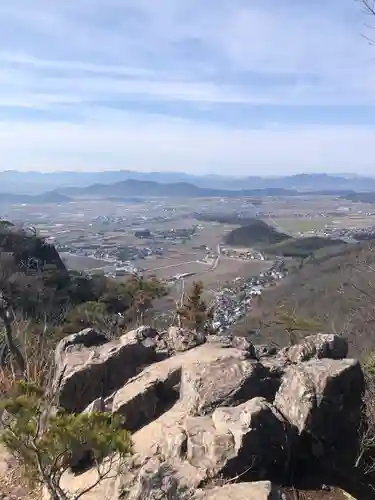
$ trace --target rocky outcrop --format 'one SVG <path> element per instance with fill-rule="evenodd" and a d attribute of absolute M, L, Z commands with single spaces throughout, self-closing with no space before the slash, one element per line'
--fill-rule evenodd
<path fill-rule="evenodd" d="M 134 484 L 130 484 L 121 489 L 128 494 L 127 500 L 157 500 L 166 499 L 191 500 L 193 496 L 193 491 L 185 485 L 181 484 L 174 469 L 168 463 L 164 462 L 157 458 L 153 458 L 148 461 L 140 470 L 135 480 Z"/>
<path fill-rule="evenodd" d="M 172 353 L 173 352 L 183 352 L 189 350 L 202 344 L 205 342 L 205 335 L 202 333 L 181 328 L 173 326 L 168 329 L 168 345 Z"/>
<path fill-rule="evenodd" d="M 356 451 L 354 446 L 357 439 L 357 430 L 360 423 L 360 412 L 364 383 L 362 371 L 358 361 L 345 359 L 341 360 L 323 359 L 317 359 L 291 366 L 287 369 L 275 398 L 275 406 L 289 423 L 293 425 L 301 436 L 306 435 L 310 436 L 319 447 L 319 453 L 327 456 L 329 450 L 335 450 L 340 456 L 342 448 L 346 448 L 345 458 L 351 460 Z"/>
<path fill-rule="evenodd" d="M 323 334 L 319 334 L 305 337 L 302 343 L 288 347 L 282 350 L 280 354 L 281 356 L 285 356 L 288 361 L 292 363 L 298 363 L 315 359 L 329 358 L 338 360 L 346 357 L 348 353 L 348 342 L 344 337 L 333 334 Z"/>
<path fill-rule="evenodd" d="M 272 397 L 275 391 L 275 385 L 279 382 L 272 378 L 269 371 L 261 364 L 254 360 L 241 360 L 228 357 L 208 363 L 198 362 L 183 369 L 180 394 L 182 403 L 188 414 L 193 415 L 204 415 L 212 412 L 217 407 L 221 405 L 235 405 L 257 396 Z"/>
<path fill-rule="evenodd" d="M 181 373 L 181 367 L 166 364 L 155 368 L 155 369 L 131 381 L 115 393 L 110 399 L 112 402 L 112 412 L 121 415 L 125 418 L 125 424 L 127 429 L 132 432 L 137 430 L 157 417 L 173 404 L 176 402 L 179 396 L 178 389 L 180 383 Z"/>
<path fill-rule="evenodd" d="M 234 436 L 235 450 L 235 458 L 232 465 L 228 464 L 232 470 L 249 467 L 253 469 L 260 469 L 269 470 L 287 460 L 288 437 L 290 436 L 290 426 L 270 403 L 263 398 L 258 397 L 250 400 L 236 407 L 231 408 L 223 407 L 216 409 L 212 416 L 213 423 L 217 432 L 229 432 Z"/>
<path fill-rule="evenodd" d="M 244 362 L 244 354 L 240 351 L 233 349 L 222 349 L 217 346 L 206 344 L 199 347 L 178 354 L 169 358 L 153 364 L 145 369 L 138 375 L 132 378 L 128 382 L 106 399 L 106 407 L 115 413 L 123 415 L 126 421 L 126 425 L 130 430 L 134 431 L 151 422 L 175 403 L 183 401 L 181 395 L 181 379 L 183 370 L 191 373 L 198 357 L 205 366 L 211 366 L 216 363 L 220 363 L 228 368 L 235 362 Z"/>
<path fill-rule="evenodd" d="M 320 452 L 324 457 L 324 467 L 336 462 L 337 455 L 343 455 L 348 463 L 352 460 L 359 422 L 363 376 L 359 362 L 346 359 L 347 345 L 339 336 L 320 334 L 308 337 L 303 343 L 277 352 L 264 346 L 254 346 L 247 340 L 209 336 L 202 342 L 188 332 L 176 329 L 160 335 L 153 329 L 143 327 L 128 333 L 115 342 L 109 342 L 97 332 L 87 330 L 63 340 L 55 351 L 60 378 L 55 381 L 60 404 L 71 411 L 104 409 L 123 416 L 127 428 L 132 431 L 138 466 L 122 484 L 122 489 L 131 500 L 168 498 L 172 500 L 213 500 L 245 498 L 279 500 L 279 494 L 269 482 L 234 484 L 209 488 L 217 479 L 268 480 L 287 476 L 292 456 L 294 465 L 301 457 L 313 467 L 320 463 Z M 158 354 L 163 344 L 173 356 L 160 360 Z M 119 500 L 118 493 L 111 498 Z"/>
<path fill-rule="evenodd" d="M 92 330 L 88 329 L 61 341 L 56 350 L 57 371 L 54 383 L 54 389 L 57 396 L 58 404 L 63 408 L 72 412 L 79 412 L 83 410 L 95 399 L 108 396 L 116 389 L 122 386 L 141 369 L 157 359 L 154 347 L 147 347 L 131 333 L 123 336 L 116 342 L 102 342 L 103 338 Z"/>
<path fill-rule="evenodd" d="M 62 272 L 66 273 L 66 269 L 55 247 L 47 243 L 38 237 L 26 230 L 19 229 L 14 227 L 8 227 L 0 226 L 0 253 L 7 253 L 13 256 L 16 269 L 25 271 L 26 268 L 33 269 L 40 269 L 48 266 L 52 266 Z"/>
<path fill-rule="evenodd" d="M 91 348 L 100 346 L 105 344 L 109 342 L 108 338 L 102 333 L 98 332 L 92 328 L 87 328 L 75 334 L 70 335 L 62 339 L 58 344 L 55 351 L 55 365 L 58 370 L 60 370 L 64 362 L 64 357 L 67 353 L 82 350 L 82 348 Z"/>
<path fill-rule="evenodd" d="M 286 422 L 264 398 L 254 398 L 249 401 L 234 408 L 226 407 L 217 408 L 211 416 L 185 418 L 181 428 L 176 429 L 174 444 L 175 448 L 168 446 L 173 456 L 168 456 L 169 460 L 176 455 L 176 449 L 180 449 L 180 458 L 186 460 L 191 465 L 205 471 L 206 478 L 215 477 L 220 475 L 231 476 L 246 473 L 252 473 L 271 470 L 286 461 Z"/>

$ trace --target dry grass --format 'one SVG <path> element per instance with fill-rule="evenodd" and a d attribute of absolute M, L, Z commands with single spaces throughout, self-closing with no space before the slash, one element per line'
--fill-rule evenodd
<path fill-rule="evenodd" d="M 41 387 L 46 387 L 52 378 L 53 372 L 54 349 L 56 344 L 56 340 L 49 329 L 48 325 L 36 326 L 29 322 L 22 320 L 16 320 L 13 324 L 13 328 L 14 336 L 20 348 L 25 360 L 25 377 L 31 383 Z M 12 360 L 10 356 L 9 362 L 5 368 L 0 368 L 0 395 L 9 394 L 18 377 Z"/>
<path fill-rule="evenodd" d="M 250 329 L 259 329 L 259 335 L 253 340 L 257 343 L 268 343 L 272 341 L 281 346 L 287 344 L 288 339 L 283 329 L 274 322 L 280 308 L 289 313 L 296 312 L 300 317 L 317 319 L 322 326 L 322 331 L 342 334 L 349 340 L 350 356 L 362 358 L 375 346 L 375 273 L 370 271 L 370 267 L 375 268 L 375 247 L 366 243 L 358 245 L 348 245 L 342 251 L 305 262 L 302 268 L 292 273 L 277 286 L 266 291 L 258 302 L 254 301 L 252 310 L 246 319 L 236 329 L 238 333 L 246 333 Z M 366 293 L 374 298 L 366 297 Z"/>
<path fill-rule="evenodd" d="M 15 380 L 15 376 L 13 371 L 9 369 L 1 369 L 0 367 L 0 398 L 8 394 L 14 386 Z"/>

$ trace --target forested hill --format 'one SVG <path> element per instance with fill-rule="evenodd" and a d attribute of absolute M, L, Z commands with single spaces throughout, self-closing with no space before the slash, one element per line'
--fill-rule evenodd
<path fill-rule="evenodd" d="M 279 344 L 286 344 L 289 338 L 282 325 L 278 324 L 278 316 L 280 312 L 294 314 L 299 318 L 317 320 L 320 329 L 329 333 L 336 332 L 348 337 L 352 355 L 364 356 L 373 349 L 375 342 L 375 315 L 374 311 L 375 295 L 374 287 L 375 279 L 375 253 L 372 241 L 339 247 L 319 258 L 311 258 L 306 260 L 278 286 L 266 292 L 245 322 L 237 327 L 241 331 L 246 332 L 250 328 L 262 328 L 262 342 L 271 340 Z"/>

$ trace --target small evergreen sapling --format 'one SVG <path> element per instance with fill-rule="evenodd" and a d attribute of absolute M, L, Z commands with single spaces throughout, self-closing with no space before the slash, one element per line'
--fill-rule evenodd
<path fill-rule="evenodd" d="M 121 472 L 126 457 L 131 453 L 132 445 L 129 433 L 121 427 L 121 423 L 117 417 L 107 413 L 89 412 L 75 415 L 53 409 L 51 402 L 46 399 L 43 390 L 24 382 L 17 382 L 14 394 L 2 400 L 0 409 L 3 428 L 1 440 L 23 468 L 25 475 L 32 485 L 43 486 L 48 490 L 51 500 L 77 500 L 91 490 L 103 480 L 115 477 Z M 63 490 L 61 483 L 62 476 L 69 468 L 73 458 L 82 448 L 91 450 L 93 463 L 97 472 L 97 478 L 83 490 L 72 495 Z"/>
<path fill-rule="evenodd" d="M 194 282 L 187 296 L 183 299 L 182 304 L 177 310 L 177 314 L 180 319 L 181 326 L 200 332 L 210 330 L 214 312 L 213 307 L 209 306 L 203 298 L 203 294 L 204 290 L 202 282 Z"/>

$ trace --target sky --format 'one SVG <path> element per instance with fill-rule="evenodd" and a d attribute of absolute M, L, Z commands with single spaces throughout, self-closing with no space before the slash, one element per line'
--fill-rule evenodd
<path fill-rule="evenodd" d="M 349 172 L 375 176 L 375 47 L 365 37 L 375 38 L 375 18 L 366 15 L 357 0 L 1 0 L 0 10 L 0 170 L 102 170 L 125 169 L 148 171 L 183 171 L 196 174 L 275 175 L 303 172 Z"/>

